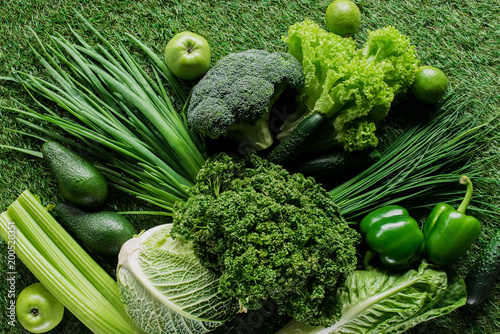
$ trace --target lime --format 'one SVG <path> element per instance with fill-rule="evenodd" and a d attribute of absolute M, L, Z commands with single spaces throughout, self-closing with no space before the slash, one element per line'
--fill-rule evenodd
<path fill-rule="evenodd" d="M 331 32 L 341 36 L 353 36 L 359 29 L 361 22 L 361 14 L 359 9 L 356 4 L 349 0 L 336 0 L 327 7 L 325 18 L 325 22 L 328 30 Z"/>
<path fill-rule="evenodd" d="M 425 103 L 431 104 L 439 102 L 444 96 L 447 90 L 448 84 L 448 80 L 446 76 L 440 69 L 430 66 L 421 66 L 417 71 L 415 76 L 415 80 L 412 86 L 413 93 L 417 99 Z"/>

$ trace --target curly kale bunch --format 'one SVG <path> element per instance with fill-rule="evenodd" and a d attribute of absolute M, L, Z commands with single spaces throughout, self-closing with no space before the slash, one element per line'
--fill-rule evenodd
<path fill-rule="evenodd" d="M 247 309 L 259 309 L 264 300 L 273 300 L 280 314 L 286 314 L 311 325 L 327 325 L 333 323 L 340 315 L 340 306 L 335 299 L 336 290 L 356 267 L 356 245 L 360 239 L 359 234 L 349 227 L 326 191 L 311 178 L 306 178 L 301 174 L 291 174 L 283 168 L 255 155 L 238 157 L 222 153 L 209 159 L 199 173 L 196 184 L 192 189 L 192 195 L 186 202 L 178 203 L 174 211 L 174 235 L 192 243 L 195 251 L 204 265 L 220 273 L 219 291 L 224 295 L 234 297 Z"/>

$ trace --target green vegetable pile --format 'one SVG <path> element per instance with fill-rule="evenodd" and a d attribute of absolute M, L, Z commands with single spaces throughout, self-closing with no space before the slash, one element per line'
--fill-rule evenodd
<path fill-rule="evenodd" d="M 64 198 L 72 203 L 95 211 L 108 203 L 108 184 L 158 208 L 160 212 L 84 212 L 60 203 L 52 216 L 52 204 L 44 208 L 37 197 L 27 190 L 0 216 L 0 236 L 7 242 L 15 232 L 16 254 L 43 285 L 92 332 L 99 334 L 242 333 L 239 325 L 272 304 L 269 313 L 278 327 L 258 323 L 250 332 L 289 333 L 401 333 L 420 323 L 449 313 L 466 304 L 468 288 L 453 266 L 475 241 L 484 223 L 465 214 L 465 210 L 500 217 L 500 210 L 483 188 L 499 186 L 498 179 L 487 174 L 494 157 L 476 158 L 498 126 L 466 113 L 457 96 L 424 110 L 392 143 L 377 129 L 394 106 L 409 99 L 420 61 L 408 37 L 391 25 L 370 32 L 360 48 L 352 37 L 339 37 L 308 19 L 291 25 L 283 39 L 289 52 L 252 49 L 225 54 L 196 82 L 181 82 L 154 52 L 132 35 L 126 35 L 133 47 L 145 54 L 148 64 L 139 63 L 124 42 L 115 47 L 77 12 L 78 16 L 99 44 L 95 47 L 72 29 L 74 42 L 61 35 L 52 36 L 46 46 L 35 34 L 40 49 L 31 48 L 52 82 L 18 70 L 8 80 L 24 87 L 40 107 L 34 109 L 22 103 L 7 109 L 23 116 L 19 121 L 48 138 L 26 134 L 47 141 L 42 152 L 16 148 L 48 162 Z M 314 166 L 334 186 L 329 190 L 315 179 L 292 171 L 320 151 Z M 165 219 L 138 234 L 123 214 L 155 214 Z M 473 273 L 469 281 L 491 285 L 499 270 L 494 262 L 499 255 L 486 254 L 487 273 Z M 96 252 L 115 259 L 116 280 L 90 256 Z M 53 140 L 78 148 L 89 147 L 93 159 L 84 159 Z M 184 77 L 192 79 L 188 60 L 181 41 L 175 47 L 183 59 Z M 103 192 L 92 203 L 82 202 L 92 182 Z M 468 189 L 460 207 L 453 209 L 463 191 L 453 186 L 461 174 Z M 44 121 L 60 127 L 66 136 L 37 124 Z M 422 230 L 415 214 L 419 209 L 428 218 Z M 485 291 L 471 289 L 477 295 L 469 303 L 484 299 Z M 47 100 L 65 110 L 62 114 L 46 105 Z M 367 152 L 377 152 L 375 159 L 362 159 Z M 191 39 L 188 53 L 200 47 Z M 479 189 L 472 197 L 472 178 Z M 284 116 L 275 129 L 277 115 Z M 354 169 L 345 182 L 338 181 Z M 230 142 L 227 147 L 210 144 Z M 448 80 L 439 92 L 446 93 Z"/>
<path fill-rule="evenodd" d="M 198 175 L 196 184 L 191 190 L 191 197 L 185 202 L 179 202 L 175 208 L 173 235 L 192 242 L 195 253 L 199 256 L 203 265 L 220 273 L 219 291 L 224 295 L 237 298 L 246 309 L 260 309 L 264 301 L 272 299 L 277 305 L 279 312 L 314 325 L 329 325 L 340 316 L 341 305 L 332 297 L 356 266 L 356 245 L 361 238 L 343 219 L 338 208 L 324 189 L 311 178 L 306 178 L 300 174 L 291 174 L 283 168 L 257 156 L 235 157 L 222 153 L 208 160 Z"/>

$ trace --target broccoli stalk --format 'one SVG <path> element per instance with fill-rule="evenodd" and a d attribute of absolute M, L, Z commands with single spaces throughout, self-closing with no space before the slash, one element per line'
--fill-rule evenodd
<path fill-rule="evenodd" d="M 256 151 L 264 150 L 274 142 L 269 127 L 269 115 L 274 104 L 287 88 L 298 90 L 303 83 L 304 77 L 301 65 L 292 55 L 281 52 L 269 53 L 262 50 L 248 50 L 240 53 L 232 53 L 219 60 L 211 70 L 194 86 L 187 112 L 187 119 L 190 126 L 200 133 L 211 138 L 227 137 L 240 144 Z"/>
<path fill-rule="evenodd" d="M 241 123 L 235 122 L 229 127 L 226 133 L 228 138 L 246 147 L 259 151 L 263 150 L 271 146 L 274 140 L 269 127 L 269 116 L 274 105 L 281 95 L 289 86 L 288 81 L 282 81 L 275 86 L 273 95 L 269 101 L 267 111 L 262 118 L 258 119 L 253 125 L 250 123 Z"/>
<path fill-rule="evenodd" d="M 269 117 L 267 116 L 256 121 L 254 125 L 252 125 L 241 123 L 235 123 L 230 126 L 227 132 L 227 137 L 235 142 L 239 143 L 243 147 L 249 147 L 254 149 L 257 151 L 263 150 L 272 145 L 273 141 L 273 138 L 269 129 Z"/>

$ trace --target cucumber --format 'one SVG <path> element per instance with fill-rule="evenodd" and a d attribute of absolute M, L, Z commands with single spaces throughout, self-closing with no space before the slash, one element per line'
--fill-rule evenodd
<path fill-rule="evenodd" d="M 500 230 L 490 241 L 482 252 L 465 279 L 467 290 L 467 304 L 471 306 L 478 305 L 484 302 L 488 297 L 500 273 Z"/>
<path fill-rule="evenodd" d="M 271 162 L 285 166 L 289 164 L 301 156 L 302 153 L 318 138 L 321 133 L 321 130 L 325 127 L 327 118 L 323 114 L 313 113 L 313 114 L 304 119 L 295 129 L 294 131 L 279 144 L 268 154 L 267 159 Z"/>
<path fill-rule="evenodd" d="M 343 150 L 331 152 L 323 153 L 297 165 L 293 168 L 294 172 L 298 172 L 303 174 L 306 176 L 311 176 L 317 179 L 333 178 L 340 177 L 340 178 L 357 173 L 367 168 L 380 159 L 381 155 L 378 150 L 374 149 L 358 152 L 348 152 Z"/>
<path fill-rule="evenodd" d="M 106 256 L 118 256 L 122 245 L 136 234 L 136 230 L 129 220 L 116 212 L 112 211 L 89 212 L 63 203 L 58 203 L 55 208 L 58 218 L 63 225 L 76 235 L 85 246 L 90 250 Z"/>

